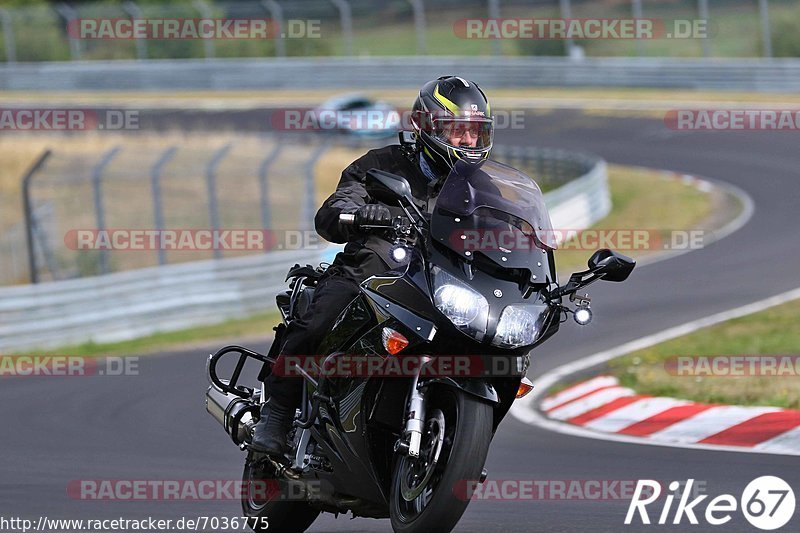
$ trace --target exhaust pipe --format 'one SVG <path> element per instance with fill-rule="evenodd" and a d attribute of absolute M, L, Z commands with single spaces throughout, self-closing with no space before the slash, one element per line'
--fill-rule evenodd
<path fill-rule="evenodd" d="M 256 424 L 260 410 L 260 405 L 250 399 L 245 399 L 230 393 L 225 393 L 212 386 L 207 389 L 206 396 L 206 409 L 209 414 L 222 425 L 226 432 L 237 446 L 241 446 L 244 442 L 251 442 L 253 428 Z"/>

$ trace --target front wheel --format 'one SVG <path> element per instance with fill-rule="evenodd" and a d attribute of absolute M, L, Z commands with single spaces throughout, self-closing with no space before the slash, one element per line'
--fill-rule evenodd
<path fill-rule="evenodd" d="M 262 455 L 250 452 L 246 461 L 243 476 L 242 508 L 250 526 L 256 533 L 263 533 L 279 531 L 289 533 L 298 533 L 306 531 L 321 512 L 311 507 L 305 500 L 287 500 L 287 495 L 292 493 L 285 488 L 286 481 L 275 478 L 267 461 Z"/>
<path fill-rule="evenodd" d="M 452 530 L 465 511 L 469 501 L 460 489 L 468 483 L 480 478 L 492 436 L 492 407 L 483 401 L 451 387 L 438 387 L 431 390 L 427 407 L 426 421 L 419 458 L 401 455 L 395 464 L 390 495 L 390 515 L 393 531 L 402 533 L 421 532 L 448 532 Z"/>

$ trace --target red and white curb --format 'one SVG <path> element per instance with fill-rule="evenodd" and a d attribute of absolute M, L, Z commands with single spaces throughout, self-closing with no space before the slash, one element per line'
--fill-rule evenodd
<path fill-rule="evenodd" d="M 769 407 L 749 407 L 705 404 L 670 398 L 639 395 L 632 390 L 621 386 L 614 376 L 600 376 L 577 384 L 543 399 L 539 406 L 547 418 L 582 427 L 593 431 L 637 437 L 657 443 L 701 444 L 748 448 L 762 452 L 800 455 L 800 411 Z"/>
<path fill-rule="evenodd" d="M 748 446 L 739 444 L 719 444 L 707 439 L 715 437 L 725 429 L 759 416 L 782 410 L 769 407 L 748 418 L 742 418 L 757 408 L 710 406 L 705 415 L 692 421 L 682 421 L 667 431 L 667 426 L 654 428 L 649 434 L 639 435 L 621 421 L 612 426 L 613 417 L 592 424 L 580 425 L 568 421 L 613 401 L 637 396 L 635 392 L 610 382 L 608 375 L 595 379 L 605 379 L 606 386 L 617 388 L 608 393 L 596 389 L 594 399 L 583 398 L 583 403 L 556 413 L 560 418 L 548 415 L 559 405 L 544 402 L 557 396 L 546 396 L 547 391 L 577 374 L 584 373 L 617 357 L 686 335 L 703 328 L 761 311 L 800 298 L 800 287 L 790 291 L 739 307 L 715 314 L 658 332 L 562 365 L 534 378 L 535 387 L 532 393 L 512 405 L 510 414 L 521 422 L 558 433 L 586 438 L 633 444 L 667 446 L 693 449 L 790 455 L 800 455 L 800 430 L 796 427 L 775 435 L 766 441 L 760 441 Z M 668 398 L 652 398 L 646 403 L 641 403 L 629 409 L 658 410 L 662 404 L 668 407 L 650 415 L 656 415 L 674 408 L 681 408 L 679 401 Z M 704 433 L 702 428 L 684 433 L 685 423 L 693 426 L 713 423 L 717 416 L 736 421 L 728 426 Z M 784 417 L 791 419 L 792 414 L 770 415 L 766 420 L 784 425 Z M 588 408 L 583 412 L 577 412 L 580 406 L 599 399 L 601 403 Z M 585 393 L 591 392 L 592 384 L 582 383 Z M 764 424 L 764 431 L 770 431 L 771 425 Z M 562 395 L 563 408 L 568 407 Z"/>

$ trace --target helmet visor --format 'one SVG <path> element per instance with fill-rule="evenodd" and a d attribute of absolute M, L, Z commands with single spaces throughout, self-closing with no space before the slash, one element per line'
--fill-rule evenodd
<path fill-rule="evenodd" d="M 493 136 L 493 121 L 489 119 L 448 118 L 433 118 L 431 137 L 444 144 L 455 148 L 464 149 L 484 150 L 491 147 Z"/>

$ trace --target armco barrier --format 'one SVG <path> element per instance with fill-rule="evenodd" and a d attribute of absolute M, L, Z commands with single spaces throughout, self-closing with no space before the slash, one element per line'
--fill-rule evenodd
<path fill-rule="evenodd" d="M 289 267 L 295 263 L 314 264 L 329 258 L 335 247 L 325 250 L 281 251 L 252 256 L 167 265 L 92 277 L 30 285 L 0 288 L 0 353 L 72 345 L 92 341 L 98 343 L 126 340 L 155 333 L 222 322 L 227 319 L 244 317 L 274 309 L 274 296 L 285 287 L 284 278 Z M 583 175 L 546 194 L 545 198 L 556 228 L 582 229 L 605 216 L 611 208 L 607 179 L 606 163 L 602 159 L 550 150 L 550 157 L 567 158 L 560 165 L 586 165 Z M 264 324 L 264 333 L 268 334 L 272 324 Z M 537 152 L 532 149 L 526 154 L 533 158 Z"/>
<path fill-rule="evenodd" d="M 93 277 L 0 289 L 0 353 L 12 350 L 70 345 L 91 341 L 100 343 L 131 339 L 162 331 L 167 331 L 220 322 L 230 318 L 243 317 L 274 308 L 274 297 L 284 286 L 284 276 L 292 263 L 319 263 L 320 250 L 298 252 L 272 252 L 261 255 L 219 260 L 210 260 L 148 268 Z M 265 333 L 269 331 L 270 325 L 265 324 Z"/>
<path fill-rule="evenodd" d="M 353 58 L 340 57 L 161 60 L 138 61 L 130 60 L 6 64 L 0 67 L 0 90 L 5 91 L 113 91 L 306 89 L 310 87 L 326 89 L 416 88 L 433 77 L 453 73 L 480 82 L 485 89 L 552 86 L 599 87 L 639 87 L 789 92 L 800 90 L 800 59 L 585 58 L 580 60 L 557 57 L 501 57 L 402 56 Z"/>

